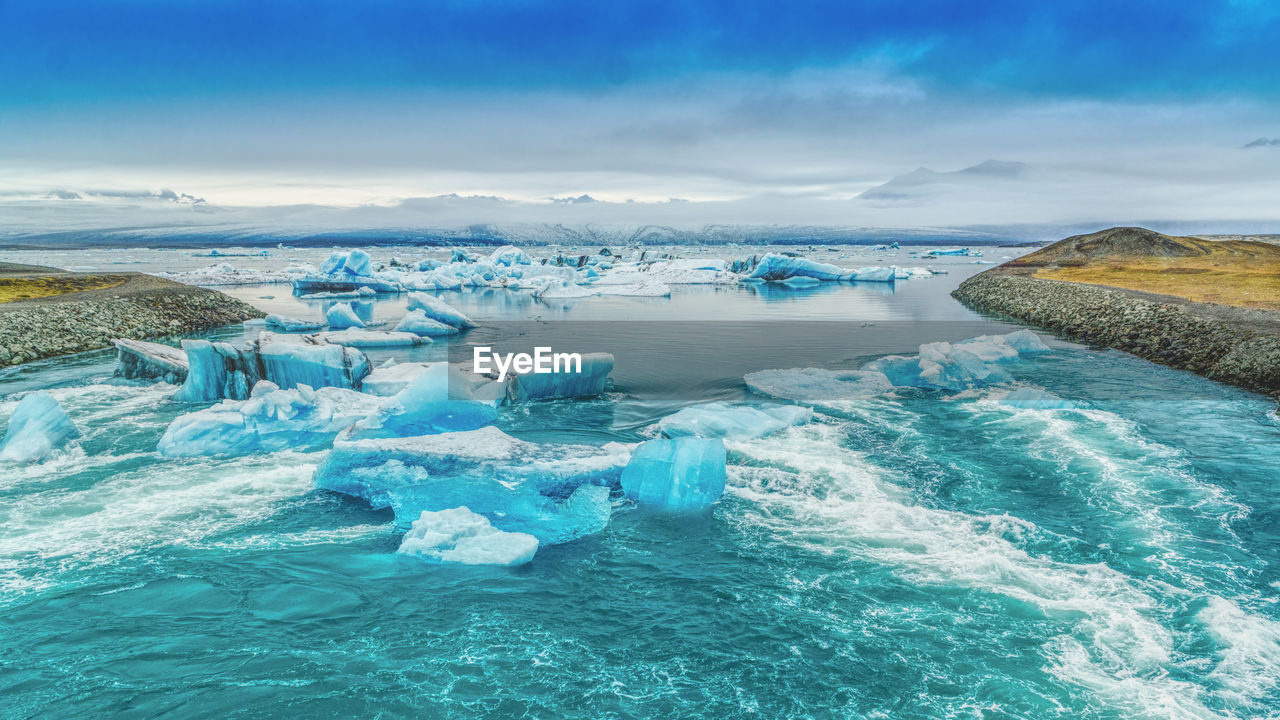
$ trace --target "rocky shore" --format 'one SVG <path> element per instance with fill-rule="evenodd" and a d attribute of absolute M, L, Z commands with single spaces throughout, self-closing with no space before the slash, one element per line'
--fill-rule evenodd
<path fill-rule="evenodd" d="M 1077 283 L 1038 278 L 1001 267 L 980 274 L 964 281 L 952 296 L 973 309 L 1035 325 L 1071 341 L 1118 349 L 1160 364 L 1193 372 L 1214 380 L 1280 397 L 1280 313 L 1205 303 L 1196 303 L 1177 298 Z"/>
<path fill-rule="evenodd" d="M 14 365 L 38 359 L 109 347 L 113 338 L 145 338 L 194 332 L 263 316 L 261 312 L 249 305 L 219 292 L 181 284 L 138 273 L 118 273 L 120 282 L 110 287 L 62 294 L 0 304 L 0 365 Z M 76 275 L 46 268 L 29 268 L 24 272 L 76 279 Z M 9 278 L 23 276 L 24 266 L 0 267 L 0 273 Z"/>

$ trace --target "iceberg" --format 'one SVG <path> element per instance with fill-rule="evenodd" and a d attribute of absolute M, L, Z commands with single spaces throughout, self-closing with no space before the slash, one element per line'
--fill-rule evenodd
<path fill-rule="evenodd" d="M 776 406 L 759 408 L 743 405 L 735 406 L 718 402 L 714 402 L 686 407 L 662 419 L 657 426 L 658 430 L 668 438 L 689 436 L 709 438 L 755 439 L 791 426 L 807 423 L 813 416 L 812 409 L 795 406 Z"/>
<path fill-rule="evenodd" d="M 1021 355 L 1045 352 L 1051 350 L 1032 331 L 1023 330 L 1005 335 L 980 336 L 956 343 L 938 342 L 921 345 L 917 356 L 886 356 L 866 365 L 867 369 L 883 371 L 893 385 L 952 390 L 960 390 L 986 384 L 1009 382 L 1012 378 L 1000 364 L 1017 358 Z"/>
<path fill-rule="evenodd" d="M 361 381 L 371 370 L 367 357 L 360 350 L 326 343 L 311 336 L 296 336 L 288 342 L 267 332 L 243 348 L 228 343 L 199 340 L 182 340 L 182 346 L 188 360 L 189 370 L 186 380 L 175 396 L 178 402 L 208 402 L 224 399 L 247 399 L 252 388 L 259 380 L 268 380 L 282 388 L 291 389 L 302 383 L 312 388 L 331 387 L 358 389 Z"/>
<path fill-rule="evenodd" d="M 709 507 L 719 499 L 725 489 L 726 469 L 726 453 L 722 438 L 681 437 L 646 441 L 636 449 L 621 475 L 621 482 L 624 493 L 640 505 L 677 510 L 695 510 Z"/>
<path fill-rule="evenodd" d="M 313 336 L 319 341 L 326 343 L 354 348 L 380 348 L 413 346 L 427 344 L 432 342 L 431 338 L 418 335 L 411 332 L 367 330 L 356 328 L 351 328 L 339 331 L 328 331 L 317 333 Z"/>
<path fill-rule="evenodd" d="M 27 463 L 40 462 L 51 457 L 55 451 L 80 436 L 79 430 L 54 398 L 47 391 L 37 391 L 24 396 L 11 416 L 4 436 L 0 443 L 0 461 L 15 463 Z"/>
<path fill-rule="evenodd" d="M 421 309 L 409 310 L 396 326 L 395 330 L 399 332 L 406 332 L 425 337 L 448 335 L 459 332 L 458 328 L 431 318 Z"/>
<path fill-rule="evenodd" d="M 119 338 L 111 340 L 117 349 L 117 361 L 116 376 L 134 380 L 158 380 L 173 384 L 184 382 L 188 372 L 188 360 L 182 349 L 167 345 L 130 339 Z"/>
<path fill-rule="evenodd" d="M 504 266 L 509 267 L 517 265 L 528 265 L 533 264 L 531 260 L 523 251 L 516 247 L 512 246 L 504 246 L 494 251 L 490 256 L 489 261 L 492 265 L 500 267 Z"/>
<path fill-rule="evenodd" d="M 770 253 L 763 256 L 747 276 L 748 278 L 769 281 L 780 281 L 795 277 L 809 277 L 817 280 L 830 281 L 851 279 L 851 272 L 843 268 L 798 257 L 792 257 Z"/>
<path fill-rule="evenodd" d="M 265 319 L 265 323 L 267 326 L 280 331 L 293 333 L 312 332 L 323 329 L 327 324 L 323 322 L 304 320 L 284 316 L 276 314 L 268 314 Z"/>
<path fill-rule="evenodd" d="M 477 327 L 475 323 L 466 315 L 444 301 L 429 294 L 421 292 L 413 292 L 408 295 L 407 310 L 421 310 L 427 317 L 450 326 L 461 329 Z"/>
<path fill-rule="evenodd" d="M 436 562 L 482 565 L 516 566 L 531 561 L 538 547 L 538 538 L 525 533 L 503 531 L 493 527 L 488 519 L 463 506 L 439 511 L 423 511 L 404 535 L 398 553 L 417 556 Z"/>
<path fill-rule="evenodd" d="M 499 529 L 530 533 L 546 544 L 568 541 L 604 527 L 608 521 L 607 487 L 618 482 L 629 455 L 629 448 L 616 445 L 598 447 L 524 442 L 490 426 L 478 429 L 412 437 L 346 440 L 340 436 L 314 475 L 317 487 L 361 498 L 376 508 L 392 508 L 400 522 L 410 522 L 424 510 L 437 511 L 463 505 L 491 519 Z"/>
<path fill-rule="evenodd" d="M 340 330 L 350 328 L 361 328 L 365 327 L 365 323 L 358 317 L 350 303 L 335 303 L 326 310 L 326 318 L 329 326 L 334 330 Z"/>
<path fill-rule="evenodd" d="M 473 263 L 478 260 L 464 249 L 458 248 L 454 248 L 451 253 L 450 263 Z"/>
<path fill-rule="evenodd" d="M 385 292 L 402 292 L 404 287 L 389 273 L 374 274 L 370 256 L 362 250 L 353 250 L 348 253 L 334 252 L 321 265 L 317 272 L 304 275 L 293 280 L 293 289 L 295 294 L 300 295 L 312 294 L 321 292 L 338 293 L 367 290 L 372 293 Z"/>
<path fill-rule="evenodd" d="M 582 355 L 580 372 L 560 370 L 548 373 L 510 373 L 506 379 L 508 400 L 515 402 L 560 398 L 583 397 L 597 395 L 604 391 L 614 364 L 614 356 L 607 353 L 589 353 Z"/>
<path fill-rule="evenodd" d="M 344 438 L 369 438 L 404 437 L 454 431 L 473 430 L 489 424 L 497 418 L 497 412 L 494 405 L 467 396 L 466 390 L 451 381 L 456 370 L 447 363 L 440 362 L 433 364 L 415 377 L 401 390 L 390 398 L 382 401 L 378 409 L 351 427 Z"/>
<path fill-rule="evenodd" d="M 847 279 L 858 282 L 894 282 L 897 276 L 894 268 L 890 267 L 867 267 L 853 270 Z"/>
<path fill-rule="evenodd" d="M 391 396 L 405 389 L 415 379 L 438 365 L 448 366 L 447 386 L 449 399 L 466 400 L 484 403 L 497 408 L 506 398 L 506 385 L 481 375 L 464 370 L 461 366 L 442 362 L 407 362 L 385 365 L 376 369 L 365 378 L 361 389 L 367 393 L 384 396 Z"/>
<path fill-rule="evenodd" d="M 344 388 L 330 387 L 314 389 L 304 384 L 288 390 L 278 388 L 273 382 L 263 380 L 256 383 L 248 400 L 226 400 L 209 408 L 182 415 L 171 422 L 156 447 L 161 455 L 171 457 L 212 456 L 234 456 L 288 449 L 314 449 L 329 444 L 339 432 L 377 411 L 383 399 Z"/>

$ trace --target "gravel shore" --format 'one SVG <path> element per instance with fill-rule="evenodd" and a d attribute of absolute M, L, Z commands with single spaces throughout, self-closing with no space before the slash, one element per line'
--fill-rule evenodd
<path fill-rule="evenodd" d="M 1167 366 L 1187 370 L 1221 382 L 1280 397 L 1280 313 L 1192 302 L 1165 296 L 1041 278 L 997 268 L 965 280 L 952 296 L 974 309 L 1038 326 L 1069 340 L 1121 350 Z"/>
<path fill-rule="evenodd" d="M 113 338 L 145 338 L 199 331 L 263 316 L 262 312 L 243 302 L 216 291 L 185 285 L 139 273 L 112 273 L 124 278 L 118 286 L 0 304 L 0 365 L 14 365 L 38 359 L 109 347 Z M 0 271 L 9 278 L 19 275 L 23 266 L 8 266 Z M 36 272 L 47 270 L 53 269 L 31 268 Z M 78 277 L 68 273 L 64 277 Z"/>

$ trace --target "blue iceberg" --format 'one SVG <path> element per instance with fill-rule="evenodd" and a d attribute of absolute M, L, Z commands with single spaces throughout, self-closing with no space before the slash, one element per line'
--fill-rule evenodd
<path fill-rule="evenodd" d="M 746 277 L 750 279 L 756 279 L 768 281 L 781 281 L 797 277 L 806 277 L 824 281 L 834 281 L 851 279 L 850 271 L 834 265 L 812 261 L 804 258 L 787 256 L 770 253 L 762 257 L 754 269 Z"/>
<path fill-rule="evenodd" d="M 423 511 L 405 534 L 398 550 L 400 554 L 417 556 L 434 562 L 482 565 L 515 566 L 531 561 L 539 545 L 538 538 L 525 533 L 502 531 L 492 526 L 489 519 L 464 506 L 437 511 Z"/>
<path fill-rule="evenodd" d="M 446 363 L 440 362 L 432 365 L 409 382 L 406 387 L 390 398 L 382 402 L 378 409 L 351 427 L 345 438 L 363 438 L 405 437 L 455 431 L 474 430 L 489 424 L 497 418 L 497 411 L 493 404 L 477 401 L 466 395 L 466 390 L 450 382 L 456 371 Z"/>
<path fill-rule="evenodd" d="M 117 361 L 116 376 L 134 380 L 158 380 L 169 383 L 176 384 L 184 381 L 188 372 L 188 363 L 186 355 L 181 348 L 150 342 L 120 338 L 112 341 L 117 349 Z"/>
<path fill-rule="evenodd" d="M 256 383 L 248 400 L 226 400 L 212 407 L 180 416 L 169 425 L 156 447 L 161 454 L 170 457 L 210 456 L 234 456 L 288 449 L 314 449 L 330 444 L 337 433 L 379 410 L 382 399 L 344 388 L 329 387 L 313 389 L 304 384 L 290 390 L 280 389 L 268 380 Z"/>
<path fill-rule="evenodd" d="M 867 370 L 848 370 L 836 371 L 814 368 L 798 368 L 794 369 L 766 370 L 750 373 L 744 376 L 744 382 L 752 391 L 768 396 L 794 402 L 823 405 L 833 400 L 854 397 L 867 397 L 890 392 L 894 386 L 883 372 Z"/>
<path fill-rule="evenodd" d="M 726 477 L 726 453 L 723 440 L 691 437 L 651 440 L 641 444 L 632 455 L 621 476 L 622 489 L 626 495 L 641 505 L 677 510 L 694 510 L 706 508 L 715 503 L 724 492 Z"/>
<path fill-rule="evenodd" d="M 463 506 L 489 518 L 499 529 L 530 533 L 546 544 L 563 542 L 597 531 L 608 523 L 607 486 L 616 485 L 629 456 L 629 448 L 532 443 L 519 440 L 492 426 L 474 430 L 413 437 L 346 440 L 340 437 L 315 474 L 317 487 L 362 498 L 376 508 L 392 507 L 399 522 L 409 523 L 424 510 L 434 511 Z"/>
<path fill-rule="evenodd" d="M 348 328 L 361 328 L 365 327 L 365 323 L 361 320 L 355 312 L 350 303 L 335 303 L 326 310 L 326 317 L 329 327 L 334 330 L 340 330 Z"/>
<path fill-rule="evenodd" d="M 276 314 L 268 314 L 265 319 L 265 323 L 268 327 L 285 332 L 297 333 L 312 332 L 323 329 L 326 325 L 325 322 L 306 320 L 289 317 Z"/>
<path fill-rule="evenodd" d="M 354 250 L 348 253 L 334 252 L 321 265 L 317 273 L 306 275 L 293 281 L 294 294 L 301 295 L 321 292 L 342 293 L 367 288 L 371 291 L 381 293 L 403 291 L 403 286 L 387 273 L 374 274 L 370 256 L 362 250 Z"/>
<path fill-rule="evenodd" d="M 580 370 L 575 363 L 572 370 L 559 369 L 555 372 L 541 373 L 512 373 L 506 378 L 508 399 L 513 402 L 559 398 L 587 397 L 600 394 L 604 391 L 614 364 L 614 356 L 607 353 L 591 353 L 581 355 Z"/>
<path fill-rule="evenodd" d="M 79 430 L 54 398 L 46 391 L 37 391 L 23 397 L 10 419 L 3 439 L 0 443 L 0 461 L 15 463 L 31 463 L 46 460 L 70 441 L 80 436 Z"/>
<path fill-rule="evenodd" d="M 188 377 L 174 398 L 180 402 L 210 402 L 222 399 L 247 399 L 253 386 L 260 380 L 268 380 L 282 388 L 291 389 L 303 384 L 313 388 L 332 387 L 359 389 L 361 381 L 371 370 L 367 356 L 358 350 L 323 342 L 311 336 L 295 336 L 289 340 L 264 332 L 259 339 L 244 347 L 238 347 L 229 343 L 194 340 L 181 341 L 189 363 Z"/>
<path fill-rule="evenodd" d="M 395 330 L 401 332 L 407 332 L 426 337 L 435 337 L 453 334 L 459 332 L 458 328 L 428 317 L 422 309 L 414 309 L 406 313 L 396 326 Z"/>
<path fill-rule="evenodd" d="M 368 330 L 357 328 L 350 328 L 339 331 L 327 331 L 318 333 L 314 336 L 317 341 L 326 343 L 354 348 L 372 348 L 407 347 L 432 343 L 431 338 L 408 332 Z"/>
<path fill-rule="evenodd" d="M 422 310 L 427 317 L 450 326 L 461 329 L 476 327 L 476 325 L 468 316 L 442 300 L 424 292 L 413 292 L 408 295 L 407 306 L 408 310 Z"/>
<path fill-rule="evenodd" d="M 813 418 L 812 409 L 795 406 L 774 406 L 759 408 L 743 405 L 737 406 L 716 402 L 690 406 L 664 418 L 658 424 L 658 430 L 667 437 L 686 437 L 749 439 L 759 438 L 790 426 L 804 424 Z"/>

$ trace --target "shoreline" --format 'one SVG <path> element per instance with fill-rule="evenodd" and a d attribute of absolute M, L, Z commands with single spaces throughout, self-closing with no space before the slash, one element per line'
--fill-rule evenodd
<path fill-rule="evenodd" d="M 114 338 L 145 339 L 200 331 L 265 316 L 262 312 L 241 301 L 214 290 L 182 284 L 145 274 L 130 272 L 109 274 L 116 284 L 105 287 L 0 303 L 0 366 L 12 366 L 32 361 L 110 347 Z M 71 273 L 53 268 L 0 264 L 0 276 L 7 278 L 49 278 L 75 283 L 94 278 L 95 274 Z"/>
<path fill-rule="evenodd" d="M 1280 399 L 1280 313 L 1191 301 L 1125 289 L 1034 277 L 1003 266 L 978 274 L 964 281 L 951 295 L 967 307 L 994 315 L 1010 318 L 1051 332 L 1067 340 L 1124 351 L 1150 361 Z"/>

